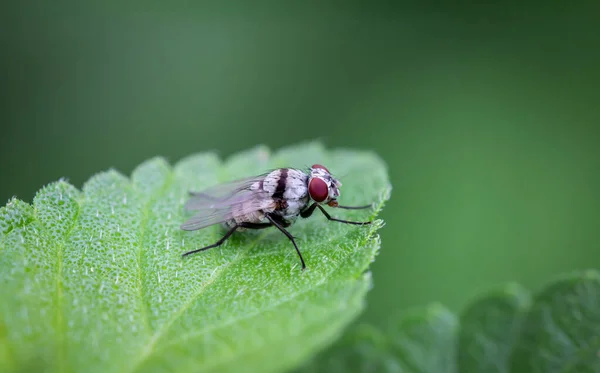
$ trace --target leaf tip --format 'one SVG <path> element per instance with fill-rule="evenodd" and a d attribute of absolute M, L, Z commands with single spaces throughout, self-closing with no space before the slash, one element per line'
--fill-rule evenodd
<path fill-rule="evenodd" d="M 425 314 L 426 318 L 432 321 L 441 321 L 452 325 L 455 327 L 457 326 L 458 322 L 456 315 L 445 306 L 438 302 L 434 302 L 425 307 Z"/>
<path fill-rule="evenodd" d="M 33 204 L 36 215 L 41 223 L 48 228 L 55 228 L 56 230 L 67 229 L 66 225 L 71 224 L 71 220 L 79 213 L 79 202 L 81 193 L 76 187 L 62 179 L 51 183 L 39 190 L 34 198 Z"/>
<path fill-rule="evenodd" d="M 600 273 L 598 270 L 594 269 L 586 269 L 588 270 L 584 270 L 582 274 L 582 277 L 589 280 L 599 281 L 600 279 Z"/>
<path fill-rule="evenodd" d="M 385 201 L 389 200 L 391 198 L 392 186 L 392 185 L 389 181 L 386 186 L 382 192 L 379 198 Z"/>
<path fill-rule="evenodd" d="M 184 157 L 176 162 L 173 168 L 176 174 L 181 175 L 194 175 L 215 172 L 221 165 L 221 160 L 215 152 L 199 152 Z"/>
<path fill-rule="evenodd" d="M 600 272 L 595 269 L 587 269 L 585 270 L 577 270 L 557 277 L 547 283 L 536 295 L 536 300 L 539 299 L 548 297 L 555 293 L 570 292 L 577 292 L 577 286 L 584 283 L 587 284 L 593 284 L 600 287 Z"/>
<path fill-rule="evenodd" d="M 94 190 L 105 188 L 110 188 L 117 184 L 125 183 L 128 184 L 129 182 L 129 178 L 114 168 L 110 168 L 105 171 L 98 172 L 90 177 L 84 184 L 82 189 L 84 193 L 89 191 Z"/>
<path fill-rule="evenodd" d="M 43 201 L 50 198 L 58 198 L 58 201 L 63 201 L 67 198 L 78 198 L 81 192 L 73 185 L 68 182 L 66 178 L 62 178 L 58 180 L 50 183 L 41 188 L 36 194 L 33 202 L 34 206 Z M 63 203 L 59 203 L 62 205 Z"/>
<path fill-rule="evenodd" d="M 171 166 L 166 158 L 162 156 L 155 156 L 144 161 L 137 166 L 132 173 L 132 176 L 138 174 L 142 172 L 143 173 L 145 169 L 152 168 L 165 169 L 170 170 Z"/>
<path fill-rule="evenodd" d="M 458 328 L 458 319 L 455 314 L 442 304 L 438 302 L 433 302 L 425 306 L 413 308 L 401 313 L 395 318 L 393 320 L 397 328 L 404 328 L 413 325 L 420 325 L 425 324 L 434 326 L 434 328 L 440 327 L 446 330 L 454 330 Z"/>
<path fill-rule="evenodd" d="M 517 283 L 508 283 L 488 290 L 471 301 L 461 313 L 461 319 L 469 319 L 479 312 L 494 307 L 498 307 L 507 308 L 519 313 L 526 313 L 531 307 L 533 300 L 530 292 L 521 285 Z"/>
<path fill-rule="evenodd" d="M 532 303 L 532 297 L 530 292 L 526 288 L 521 285 L 517 283 L 508 283 L 504 288 L 504 294 L 508 297 L 512 298 L 514 301 L 516 306 L 521 309 L 525 310 L 529 309 Z"/>
<path fill-rule="evenodd" d="M 14 197 L 12 197 L 7 203 L 6 205 L 0 208 L 0 232 L 4 235 L 6 235 L 16 228 L 27 225 L 34 219 L 34 214 L 33 207 L 27 203 Z"/>
<path fill-rule="evenodd" d="M 157 156 L 143 162 L 134 169 L 131 176 L 131 180 L 134 186 L 141 189 L 142 192 L 151 193 L 154 189 L 158 189 L 164 185 L 171 174 L 172 170 L 171 166 L 165 158 L 161 156 Z"/>

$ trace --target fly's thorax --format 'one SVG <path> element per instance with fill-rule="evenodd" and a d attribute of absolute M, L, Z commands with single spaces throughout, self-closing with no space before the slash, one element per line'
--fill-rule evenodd
<path fill-rule="evenodd" d="M 266 177 L 263 183 L 263 189 L 270 194 L 273 208 L 268 211 L 280 216 L 286 221 L 292 223 L 300 213 L 307 205 L 309 200 L 308 191 L 308 174 L 301 170 L 290 168 L 287 168 L 274 171 Z"/>
<path fill-rule="evenodd" d="M 307 200 L 308 196 L 308 180 L 309 176 L 301 170 L 293 169 L 288 169 L 285 190 L 283 194 L 283 199 L 291 201 L 296 201 Z"/>
<path fill-rule="evenodd" d="M 262 181 L 260 186 L 264 192 L 270 196 L 273 200 L 277 201 L 281 200 L 286 201 L 303 200 L 308 198 L 308 175 L 301 170 L 289 168 L 281 168 L 273 171 L 266 175 Z"/>
<path fill-rule="evenodd" d="M 330 173 L 328 169 L 320 165 L 313 165 L 310 169 L 310 173 L 308 181 L 308 189 L 310 197 L 316 202 L 326 204 L 337 199 L 339 197 L 340 193 L 341 182 L 333 177 Z"/>

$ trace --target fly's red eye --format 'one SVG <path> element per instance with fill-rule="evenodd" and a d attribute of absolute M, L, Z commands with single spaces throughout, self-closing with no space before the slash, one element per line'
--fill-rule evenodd
<path fill-rule="evenodd" d="M 318 202 L 322 202 L 327 198 L 329 193 L 327 184 L 322 179 L 318 178 L 313 178 L 309 184 L 309 192 L 310 196 L 314 201 Z"/>
<path fill-rule="evenodd" d="M 319 164 L 316 164 L 312 165 L 312 167 L 313 169 L 318 168 L 319 168 L 323 169 L 329 173 L 330 173 L 328 169 L 324 166 Z"/>

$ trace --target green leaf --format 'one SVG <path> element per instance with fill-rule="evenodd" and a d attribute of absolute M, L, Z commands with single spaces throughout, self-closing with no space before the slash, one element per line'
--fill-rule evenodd
<path fill-rule="evenodd" d="M 424 310 L 415 310 L 402 317 L 397 325 L 389 329 L 390 338 L 394 354 L 399 360 L 404 372 L 419 373 L 436 373 L 440 372 L 455 373 L 456 335 L 458 325 L 458 321 L 455 315 L 440 304 L 432 304 Z"/>
<path fill-rule="evenodd" d="M 368 325 L 360 324 L 350 329 L 341 340 L 308 363 L 300 368 L 297 372 L 321 372 L 340 373 L 349 371 L 365 373 L 370 372 L 395 373 L 434 373 L 455 372 L 456 334 L 458 323 L 456 317 L 444 307 L 438 304 L 433 304 L 425 308 L 420 308 L 401 314 L 384 332 Z"/>
<path fill-rule="evenodd" d="M 231 157 L 225 164 L 212 153 L 189 156 L 171 167 L 162 157 L 141 163 L 129 179 L 113 170 L 94 175 L 80 191 L 64 181 L 55 182 L 40 190 L 31 205 L 13 198 L 0 212 L 0 371 L 95 372 L 222 372 L 238 371 L 275 372 L 291 368 L 331 342 L 362 309 L 371 278 L 365 271 L 381 246 L 377 232 L 383 221 L 367 226 L 352 226 L 330 222 L 318 214 L 291 227 L 306 261 L 307 271 L 300 271 L 299 260 L 289 241 L 274 229 L 233 235 L 223 246 L 182 259 L 181 253 L 213 243 L 224 233 L 218 226 L 192 232 L 181 231 L 178 226 L 189 216 L 181 209 L 190 191 L 283 166 L 300 167 L 321 162 L 344 180 L 340 200 L 347 205 L 375 202 L 376 210 L 331 211 L 348 219 L 365 220 L 375 217 L 390 194 L 385 164 L 371 152 L 342 150 L 326 151 L 319 143 L 307 143 L 273 153 L 261 146 Z"/>
<path fill-rule="evenodd" d="M 345 372 L 353 369 L 358 372 L 481 373 L 499 372 L 508 373 L 532 372 L 537 373 L 548 372 L 575 373 L 600 372 L 600 273 L 595 270 L 573 273 L 547 285 L 533 300 L 528 291 L 513 283 L 484 294 L 472 303 L 462 312 L 459 326 L 453 314 L 438 305 L 415 311 L 401 318 L 396 327 L 389 327 L 382 331 L 366 325 L 351 328 L 344 337 L 331 348 L 319 354 L 317 358 L 302 367 L 298 372 Z"/>
<path fill-rule="evenodd" d="M 600 272 L 593 270 L 568 275 L 552 283 L 537 295 L 532 309 L 526 319 L 522 337 L 519 342 L 512 363 L 513 372 L 576 373 L 600 372 Z"/>
<path fill-rule="evenodd" d="M 460 318 L 461 322 L 459 338 L 458 371 L 462 373 L 476 373 L 480 372 L 497 373 L 510 373 L 510 358 L 516 343 L 519 339 L 524 319 L 531 305 L 531 297 L 528 291 L 516 284 L 510 284 L 499 289 L 491 291 L 475 301 L 464 310 Z"/>
<path fill-rule="evenodd" d="M 364 324 L 360 324 L 355 327 L 351 328 L 333 347 L 326 350 L 315 359 L 311 360 L 296 371 L 301 372 L 321 373 L 354 372 L 360 373 L 365 372 L 401 372 L 401 368 L 395 356 L 391 353 L 388 340 L 379 330 L 369 325 Z"/>

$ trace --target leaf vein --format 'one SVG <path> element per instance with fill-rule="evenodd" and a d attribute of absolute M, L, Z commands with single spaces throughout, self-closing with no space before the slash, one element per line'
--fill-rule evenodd
<path fill-rule="evenodd" d="M 55 318 L 55 328 L 57 335 L 57 360 L 59 368 L 58 370 L 64 372 L 65 370 L 65 356 L 66 352 L 65 347 L 65 334 L 66 334 L 62 311 L 62 304 L 63 292 L 62 283 L 63 259 L 64 249 L 78 221 L 81 209 L 81 203 L 76 199 L 74 199 L 77 206 L 77 210 L 73 218 L 70 226 L 65 233 L 62 242 L 58 245 L 56 254 L 57 258 L 55 281 L 56 292 L 55 295 L 56 313 Z"/>
<path fill-rule="evenodd" d="M 206 283 L 200 287 L 198 291 L 187 300 L 173 315 L 168 321 L 153 334 L 149 341 L 143 349 L 139 359 L 132 365 L 131 373 L 137 371 L 153 352 L 157 342 L 171 327 L 205 292 L 207 288 L 211 285 L 236 263 L 240 262 L 243 258 L 247 256 L 251 249 L 255 247 L 260 240 L 264 235 L 264 233 L 253 241 L 249 247 L 241 253 L 237 255 L 234 259 L 222 266 L 220 270 L 214 273 Z"/>

